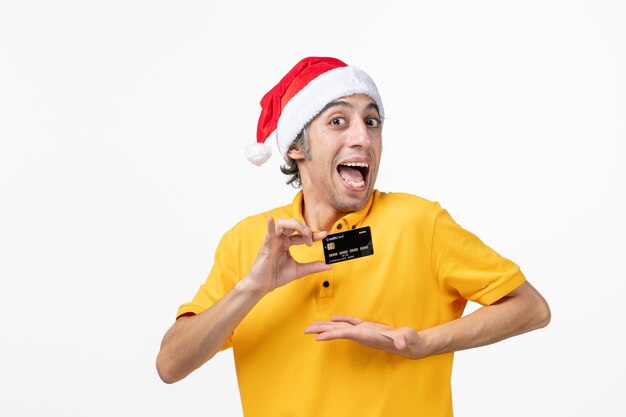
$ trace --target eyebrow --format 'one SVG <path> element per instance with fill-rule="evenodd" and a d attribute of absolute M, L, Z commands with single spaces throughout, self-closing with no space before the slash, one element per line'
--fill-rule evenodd
<path fill-rule="evenodd" d="M 322 114 L 323 113 L 330 108 L 335 106 L 342 107 L 352 108 L 353 107 L 350 103 L 340 100 L 334 100 L 327 104 L 318 114 Z M 375 102 L 371 101 L 366 107 L 365 110 L 375 109 L 379 116 L 380 115 L 380 111 L 378 106 Z"/>

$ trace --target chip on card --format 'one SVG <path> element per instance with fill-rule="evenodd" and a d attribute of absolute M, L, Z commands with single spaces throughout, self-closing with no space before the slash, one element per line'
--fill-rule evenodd
<path fill-rule="evenodd" d="M 349 231 L 332 234 L 325 237 L 322 241 L 325 259 L 325 264 L 331 264 L 374 254 L 370 226 L 350 230 Z"/>

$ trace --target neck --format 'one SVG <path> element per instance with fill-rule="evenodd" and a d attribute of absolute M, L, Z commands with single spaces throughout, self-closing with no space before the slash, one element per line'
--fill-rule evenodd
<path fill-rule="evenodd" d="M 330 231 L 338 220 L 345 214 L 331 206 L 328 202 L 317 201 L 311 197 L 307 198 L 307 194 L 303 192 L 303 201 L 302 205 L 303 217 L 307 225 L 313 230 Z"/>

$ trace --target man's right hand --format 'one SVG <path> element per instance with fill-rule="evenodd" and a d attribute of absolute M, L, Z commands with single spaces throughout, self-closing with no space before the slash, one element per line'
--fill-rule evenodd
<path fill-rule="evenodd" d="M 297 219 L 286 219 L 280 218 L 275 221 L 271 216 L 267 220 L 267 233 L 263 244 L 247 276 L 241 283 L 247 285 L 250 289 L 265 294 L 270 292 L 277 288 L 303 276 L 331 269 L 332 265 L 326 265 L 322 260 L 308 263 L 300 263 L 294 260 L 289 251 L 290 246 L 305 244 L 309 246 L 326 236 L 327 232 L 313 232 L 305 225 Z"/>
<path fill-rule="evenodd" d="M 263 296 L 276 288 L 309 274 L 331 269 L 332 267 L 320 261 L 307 263 L 298 263 L 290 256 L 289 249 L 292 245 L 305 244 L 309 246 L 326 236 L 326 232 L 313 232 L 306 226 L 296 219 L 274 219 L 270 217 L 267 221 L 267 232 L 265 240 L 252 267 L 247 275 L 236 283 L 235 287 L 208 309 L 198 315 L 178 319 L 164 337 L 157 360 L 157 369 L 164 382 L 171 383 L 178 381 L 213 357 L 236 327 Z"/>

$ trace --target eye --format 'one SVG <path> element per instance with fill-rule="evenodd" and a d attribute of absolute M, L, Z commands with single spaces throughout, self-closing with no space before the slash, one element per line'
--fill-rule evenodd
<path fill-rule="evenodd" d="M 335 117 L 330 120 L 330 124 L 334 126 L 340 126 L 346 123 L 345 119 L 342 117 Z"/>
<path fill-rule="evenodd" d="M 370 118 L 366 120 L 366 124 L 371 127 L 379 127 L 381 123 L 382 122 L 378 119 L 374 118 Z"/>

